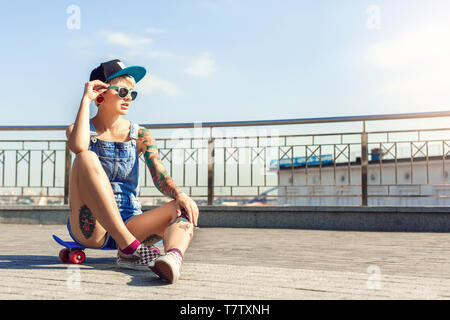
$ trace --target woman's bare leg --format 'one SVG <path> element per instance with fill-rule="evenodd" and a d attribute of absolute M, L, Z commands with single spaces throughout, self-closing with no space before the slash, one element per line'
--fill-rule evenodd
<path fill-rule="evenodd" d="M 189 222 L 186 218 L 182 217 L 178 217 L 171 222 L 165 230 L 163 238 L 165 251 L 167 251 L 173 248 L 177 248 L 184 254 L 187 249 L 190 242 L 193 236 L 193 224 Z"/>
<path fill-rule="evenodd" d="M 156 208 L 145 212 L 129 220 L 126 226 L 135 237 L 144 244 L 156 236 L 159 236 L 163 238 L 164 248 L 166 252 L 170 249 L 177 248 L 184 254 L 193 236 L 193 224 L 181 217 L 177 217 L 175 202 L 174 200 Z"/>
<path fill-rule="evenodd" d="M 125 248 L 136 239 L 129 231 L 125 225 L 120 215 L 110 182 L 97 156 L 94 152 L 88 150 L 78 153 L 72 167 L 70 177 L 69 197 L 70 201 L 70 221 L 71 231 L 75 238 L 82 244 L 91 247 L 101 247 L 105 240 L 106 232 L 109 232 L 121 249 Z"/>

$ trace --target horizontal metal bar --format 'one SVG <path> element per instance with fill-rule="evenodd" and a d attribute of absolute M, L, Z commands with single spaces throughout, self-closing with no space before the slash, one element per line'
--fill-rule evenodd
<path fill-rule="evenodd" d="M 337 195 L 335 194 L 321 194 L 299 195 L 236 195 L 219 195 L 215 194 L 214 197 L 217 198 L 228 198 L 232 199 L 237 198 L 256 198 L 254 197 L 263 198 L 316 198 L 320 197 L 333 198 L 345 198 L 352 197 L 359 198 L 362 196 L 359 194 Z M 375 197 L 392 198 L 411 197 L 418 198 L 450 198 L 450 195 L 416 195 L 412 194 L 400 195 L 389 195 L 385 194 L 383 195 L 369 195 L 369 198 Z M 65 195 L 29 195 L 19 194 L 17 195 L 0 195 L 0 198 L 52 198 L 63 199 Z M 141 199 L 150 198 L 156 198 L 165 197 L 162 195 L 138 195 Z M 202 197 L 207 197 L 207 194 L 201 195 L 193 195 L 195 194 L 189 196 Z"/>
<path fill-rule="evenodd" d="M 421 132 L 426 132 L 443 131 L 445 130 L 446 131 L 450 130 L 450 128 L 431 128 L 433 129 L 427 128 L 429 129 L 408 129 L 394 130 L 372 131 L 368 131 L 365 133 L 372 134 L 393 133 L 402 133 Z"/>
<path fill-rule="evenodd" d="M 368 115 L 356 116 L 329 117 L 313 118 L 297 118 L 291 119 L 269 120 L 236 121 L 224 122 L 201 122 L 179 123 L 153 124 L 139 124 L 142 126 L 148 128 L 157 128 L 166 129 L 170 128 L 203 127 L 222 127 L 245 126 L 285 125 L 294 124 L 320 123 L 341 122 L 367 121 L 384 120 L 406 119 L 421 118 L 444 117 L 450 117 L 450 111 L 441 111 L 439 112 L 409 113 L 395 114 Z M 41 130 L 54 131 L 65 130 L 68 125 L 56 125 L 52 126 L 0 126 L 0 131 L 26 131 Z"/>
<path fill-rule="evenodd" d="M 48 143 L 59 142 L 64 143 L 68 140 L 0 140 L 0 143 L 11 142 L 29 143 L 34 143 L 39 142 L 44 143 L 42 142 Z"/>
<path fill-rule="evenodd" d="M 363 121 L 385 120 L 404 119 L 440 117 L 450 116 L 450 111 L 442 111 L 440 112 L 412 113 L 394 114 L 374 115 L 352 116 L 333 117 L 311 118 L 286 119 L 276 120 L 264 120 L 242 121 L 220 122 L 212 122 L 169 124 L 160 124 L 156 125 L 150 124 L 141 124 L 148 128 L 169 128 L 192 127 L 201 125 L 203 127 L 219 127 L 242 126 L 253 126 L 276 125 L 301 124 L 312 123 L 346 122 Z"/>

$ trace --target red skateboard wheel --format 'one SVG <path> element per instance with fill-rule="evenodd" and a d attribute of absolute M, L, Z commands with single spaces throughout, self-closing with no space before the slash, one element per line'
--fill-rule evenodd
<path fill-rule="evenodd" d="M 74 264 L 81 264 L 84 262 L 85 258 L 86 257 L 84 252 L 81 250 L 78 250 L 70 252 L 69 257 L 70 262 L 71 262 Z"/>
<path fill-rule="evenodd" d="M 59 253 L 59 257 L 62 262 L 66 263 L 70 262 L 69 257 L 70 249 L 66 248 L 62 249 L 61 249 Z"/>

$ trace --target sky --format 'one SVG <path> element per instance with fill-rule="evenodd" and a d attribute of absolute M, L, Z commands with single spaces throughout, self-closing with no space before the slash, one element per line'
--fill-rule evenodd
<path fill-rule="evenodd" d="M 141 65 L 147 69 L 147 76 L 136 86 L 139 96 L 132 104 L 126 119 L 143 124 L 284 119 L 384 114 L 449 110 L 450 102 L 450 1 L 389 0 L 369 1 L 360 0 L 284 1 L 267 0 L 115 1 L 17 1 L 2 2 L 0 20 L 2 75 L 0 85 L 8 91 L 2 97 L 2 113 L 0 125 L 67 125 L 75 121 L 84 87 L 91 71 L 102 62 L 117 58 L 122 60 L 126 66 Z M 91 104 L 91 118 L 96 112 L 96 106 Z"/>
<path fill-rule="evenodd" d="M 191 123 L 352 116 L 442 111 L 450 111 L 450 0 L 318 0 L 180 0 L 162 1 L 72 0 L 20 1 L 3 1 L 0 11 L 0 23 L 2 74 L 0 84 L 3 89 L 0 126 L 51 125 L 69 125 L 75 121 L 83 91 L 91 71 L 104 61 L 121 59 L 126 66 L 139 65 L 147 68 L 147 76 L 135 86 L 139 94 L 124 118 L 142 124 Z M 284 134 L 349 131 L 355 129 L 348 124 L 332 123 L 317 125 L 302 125 L 294 130 L 289 125 L 274 133 Z M 55 138 L 55 132 L 0 131 L 0 140 Z M 408 120 L 406 127 L 448 127 L 447 118 Z M 368 123 L 368 130 L 386 128 L 398 129 L 403 125 L 398 120 Z M 274 134 L 268 128 L 250 129 L 246 128 L 239 133 Z M 93 102 L 90 107 L 90 117 L 95 116 L 97 110 Z M 176 136 L 185 136 L 187 131 L 177 130 Z M 65 140 L 65 132 L 59 131 L 57 137 Z"/>

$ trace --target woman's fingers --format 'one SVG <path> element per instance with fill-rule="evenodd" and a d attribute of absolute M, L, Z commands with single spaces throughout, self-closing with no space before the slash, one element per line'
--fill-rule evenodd
<path fill-rule="evenodd" d="M 99 85 L 107 87 L 109 86 L 108 84 L 99 80 L 94 80 L 89 82 L 92 83 L 94 85 Z"/>
<path fill-rule="evenodd" d="M 190 204 L 190 213 L 191 219 L 190 221 L 194 224 L 192 225 L 197 226 L 198 216 L 198 209 L 195 203 L 195 202 L 192 201 Z"/>
<path fill-rule="evenodd" d="M 98 89 L 95 91 L 99 94 L 101 94 L 105 92 L 106 91 L 108 90 L 105 88 L 100 88 L 102 89 Z"/>
<path fill-rule="evenodd" d="M 186 204 L 185 210 L 187 214 L 188 221 L 192 223 L 192 214 L 189 204 Z"/>
<path fill-rule="evenodd" d="M 193 207 L 191 203 L 190 207 L 191 217 L 191 222 L 194 226 L 196 225 L 196 221 L 195 212 Z"/>
<path fill-rule="evenodd" d="M 96 97 L 106 91 L 109 86 L 108 84 L 103 82 L 99 80 L 94 80 L 86 83 L 85 86 L 84 96 L 88 97 L 91 100 L 98 98 Z"/>
<path fill-rule="evenodd" d="M 195 203 L 195 221 L 196 219 L 195 224 L 196 227 L 198 224 L 199 210 L 197 205 Z"/>
<path fill-rule="evenodd" d="M 90 82 L 90 89 L 91 87 L 93 91 L 104 93 L 102 92 L 106 91 L 109 86 L 109 85 L 99 80 L 95 80 Z"/>
<path fill-rule="evenodd" d="M 186 211 L 189 222 L 190 222 L 195 226 L 197 226 L 198 217 L 199 213 L 198 207 L 195 202 L 192 199 L 188 198 L 187 199 L 183 199 L 178 205 L 177 213 L 179 217 L 181 214 L 181 210 L 179 214 L 178 211 L 179 209 L 184 207 L 185 212 Z"/>
<path fill-rule="evenodd" d="M 92 88 L 93 90 L 93 91 L 101 93 L 105 92 L 108 89 L 105 86 L 101 85 L 97 85 Z"/>
<path fill-rule="evenodd" d="M 190 205 L 192 216 L 192 222 L 195 227 L 196 225 L 196 214 L 195 209 L 193 204 L 191 202 L 191 207 Z"/>
<path fill-rule="evenodd" d="M 98 88 L 105 88 L 109 87 L 109 85 L 99 80 L 94 80 L 86 83 L 86 87 L 93 88 L 93 89 Z"/>

